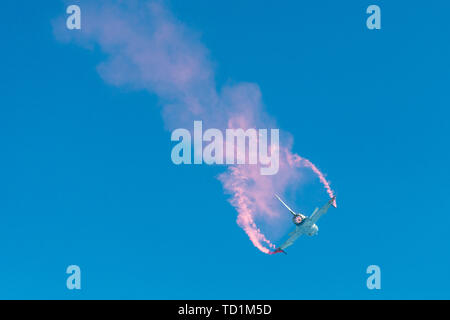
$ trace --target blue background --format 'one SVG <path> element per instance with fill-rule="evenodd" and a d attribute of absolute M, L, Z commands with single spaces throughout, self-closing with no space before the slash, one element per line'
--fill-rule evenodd
<path fill-rule="evenodd" d="M 313 160 L 327 173 L 339 195 L 339 210 L 331 210 L 319 223 L 319 237 L 303 237 L 284 255 L 269 256 L 258 252 L 235 222 L 236 214 L 216 177 L 223 169 L 205 166 L 174 166 L 170 160 L 170 133 L 164 130 L 156 97 L 144 92 L 126 91 L 103 83 L 94 67 L 103 59 L 102 53 L 55 41 L 50 21 L 66 13 L 61 1 L 8 1 L 0 3 L 1 13 L 0 164 L 0 298 L 124 299 L 309 299 L 450 298 L 449 215 L 449 101 L 450 51 L 448 15 L 450 3 L 411 1 L 305 1 L 271 2 L 230 0 L 225 2 L 172 0 L 170 10 L 190 28 L 199 31 L 215 62 L 217 83 L 229 80 L 258 82 L 268 113 L 276 118 L 279 126 L 295 136 L 294 151 Z M 367 5 L 377 3 L 382 9 L 382 30 L 372 32 L 365 27 Z M 82 291 L 66 289 L 66 267 L 72 263 L 82 267 Z M 382 267 L 381 290 L 367 290 L 365 269 L 373 263 Z"/>

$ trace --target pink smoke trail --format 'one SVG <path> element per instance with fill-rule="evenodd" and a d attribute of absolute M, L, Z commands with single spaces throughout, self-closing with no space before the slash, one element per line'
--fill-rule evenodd
<path fill-rule="evenodd" d="M 312 163 L 307 159 L 305 159 L 303 158 L 304 165 L 307 167 L 311 168 L 314 173 L 318 176 L 321 182 L 324 186 L 330 198 L 333 198 L 334 197 L 334 193 L 331 188 L 329 183 L 324 176 L 324 174 Z M 334 201 L 334 205 L 336 206 L 336 201 Z"/>
<path fill-rule="evenodd" d="M 129 0 L 125 1 L 116 0 L 100 1 L 78 1 L 83 13 L 82 32 L 73 32 L 66 30 L 64 18 L 54 20 L 54 35 L 61 41 L 74 41 L 90 49 L 99 48 L 108 58 L 98 66 L 99 75 L 108 83 L 112 85 L 147 91 L 157 95 L 163 107 L 162 112 L 166 128 L 170 130 L 180 127 L 190 127 L 194 120 L 202 120 L 205 126 L 216 128 L 274 128 L 274 121 L 264 112 L 260 89 L 256 84 L 244 83 L 224 86 L 218 91 L 214 78 L 214 74 L 208 51 L 199 40 L 197 35 L 173 17 L 160 1 Z M 274 195 L 300 183 L 302 179 L 299 170 L 302 166 L 310 168 L 317 175 L 331 197 L 333 193 L 327 180 L 318 168 L 308 160 L 292 153 L 290 143 L 284 143 L 280 148 L 280 161 L 279 172 L 274 176 L 261 176 L 258 166 L 229 166 L 225 172 L 219 176 L 225 191 L 231 195 L 230 202 L 238 212 L 237 223 L 246 232 L 254 246 L 265 253 L 269 253 L 274 246 L 258 227 L 255 221 L 259 219 L 270 219 L 278 215 L 274 201 Z"/>
<path fill-rule="evenodd" d="M 283 190 L 289 185 L 298 180 L 299 175 L 295 168 L 305 167 L 310 168 L 324 186 L 331 198 L 335 195 L 323 173 L 309 160 L 292 153 L 288 148 L 284 148 L 280 154 L 280 174 L 274 178 L 260 175 L 258 167 L 240 166 L 235 166 L 229 167 L 228 171 L 219 177 L 224 185 L 224 189 L 232 195 L 230 202 L 235 207 L 238 212 L 237 224 L 246 232 L 254 246 L 263 252 L 269 254 L 270 250 L 263 246 L 264 242 L 269 248 L 273 249 L 277 247 L 270 242 L 256 225 L 254 217 L 262 215 L 269 215 L 273 214 L 270 206 L 275 194 L 278 190 Z"/>
<path fill-rule="evenodd" d="M 295 154 L 289 158 L 289 160 L 291 165 L 302 166 L 304 166 L 310 168 L 318 177 L 321 183 L 322 183 L 331 199 L 332 198 L 334 197 L 334 193 L 332 189 L 331 188 L 330 184 L 326 179 L 323 173 L 309 160 L 305 158 L 303 158 Z"/>

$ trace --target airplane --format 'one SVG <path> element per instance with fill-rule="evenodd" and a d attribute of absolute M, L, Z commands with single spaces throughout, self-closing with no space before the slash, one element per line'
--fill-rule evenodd
<path fill-rule="evenodd" d="M 318 228 L 316 223 L 321 216 L 326 213 L 332 204 L 337 209 L 336 200 L 336 196 L 329 200 L 327 204 L 320 209 L 316 208 L 310 217 L 308 217 L 300 213 L 297 213 L 287 206 L 279 196 L 275 194 L 278 200 L 290 211 L 293 216 L 293 222 L 296 226 L 295 230 L 289 233 L 289 238 L 279 247 L 275 250 L 268 254 L 285 253 L 284 249 L 290 246 L 294 243 L 297 238 L 304 234 L 311 236 L 318 234 Z"/>

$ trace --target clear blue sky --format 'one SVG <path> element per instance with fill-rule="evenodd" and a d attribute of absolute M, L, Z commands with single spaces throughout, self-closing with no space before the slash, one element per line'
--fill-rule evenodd
<path fill-rule="evenodd" d="M 219 84 L 230 80 L 256 82 L 260 86 L 267 111 L 295 138 L 294 151 L 313 160 L 326 172 L 338 193 L 338 207 L 319 221 L 320 236 L 300 238 L 287 255 L 264 255 L 256 249 L 236 223 L 236 214 L 216 177 L 223 169 L 204 166 L 174 166 L 170 161 L 170 132 L 165 130 L 156 97 L 146 92 L 126 90 L 105 84 L 95 69 L 104 58 L 102 52 L 56 41 L 50 22 L 66 13 L 61 1 L 1 1 L 1 26 L 0 145 L 0 298 L 54 298 L 221 299 L 450 298 L 449 205 L 450 46 L 448 16 L 450 3 L 410 1 L 305 1 L 271 2 L 230 0 L 225 2 L 171 0 L 170 7 L 175 16 L 200 34 L 215 63 L 216 79 Z M 82 291 L 67 291 L 65 268 L 72 263 L 82 267 Z M 370 31 L 365 27 L 366 7 L 377 3 L 382 9 L 382 30 Z M 367 290 L 365 268 L 372 264 L 381 266 L 382 290 Z M 289 198 L 295 208 L 303 205 Z"/>

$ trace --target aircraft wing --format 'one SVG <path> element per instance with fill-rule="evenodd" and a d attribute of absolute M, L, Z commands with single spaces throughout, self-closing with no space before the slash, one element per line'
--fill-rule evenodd
<path fill-rule="evenodd" d="M 302 229 L 298 226 L 297 225 L 296 229 L 289 234 L 289 238 L 278 248 L 282 250 L 292 245 L 303 233 L 301 230 Z"/>
<path fill-rule="evenodd" d="M 332 199 L 325 205 L 320 209 L 318 211 L 317 208 L 311 216 L 310 219 L 312 222 L 312 223 L 316 223 L 322 215 L 326 213 L 331 205 L 335 206 L 335 197 Z"/>
<path fill-rule="evenodd" d="M 296 214 L 291 208 L 287 206 L 279 196 L 275 194 L 275 195 L 280 202 L 295 216 L 296 216 Z"/>

